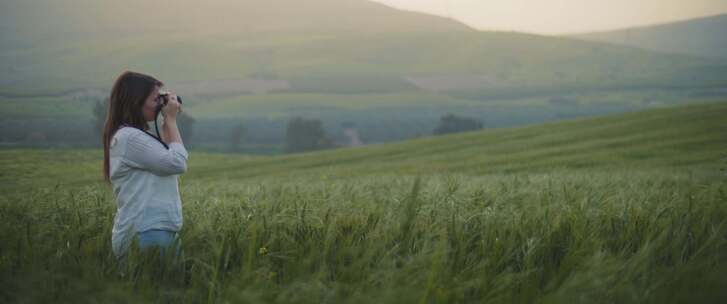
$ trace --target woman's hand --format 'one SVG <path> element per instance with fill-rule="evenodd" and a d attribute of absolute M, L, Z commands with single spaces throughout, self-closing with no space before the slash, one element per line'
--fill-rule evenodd
<path fill-rule="evenodd" d="M 161 109 L 162 114 L 166 120 L 175 120 L 178 113 L 179 112 L 181 112 L 181 105 L 178 101 L 177 99 L 177 95 L 170 93 L 169 93 L 168 97 L 168 101 L 166 105 L 162 107 L 162 111 Z"/>

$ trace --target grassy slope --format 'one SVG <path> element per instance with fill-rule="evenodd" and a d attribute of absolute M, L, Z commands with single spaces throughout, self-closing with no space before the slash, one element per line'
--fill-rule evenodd
<path fill-rule="evenodd" d="M 399 174 L 440 174 L 457 173 L 478 175 L 507 172 L 541 172 L 557 169 L 631 169 L 681 168 L 715 165 L 727 148 L 727 125 L 722 118 L 727 112 L 727 103 L 708 104 L 685 106 L 591 119 L 579 120 L 509 129 L 499 129 L 440 137 L 425 138 L 401 143 L 278 157 L 262 157 L 247 161 L 228 160 L 222 163 L 210 162 L 195 168 L 193 158 L 189 178 L 213 178 L 219 175 L 232 179 L 267 177 L 284 177 L 296 174 L 334 177 L 354 177 L 395 172 Z"/>
<path fill-rule="evenodd" d="M 586 170 L 673 169 L 701 167 L 714 167 L 727 149 L 727 123 L 723 119 L 727 114 L 727 102 L 698 104 L 597 118 L 570 121 L 508 129 L 497 129 L 438 137 L 430 137 L 398 143 L 274 157 L 253 157 L 192 152 L 188 172 L 182 178 L 193 180 L 218 180 L 222 177 L 233 180 L 277 178 L 304 176 L 319 178 L 344 178 L 386 174 L 412 175 L 451 174 L 481 175 L 518 172 L 545 172 L 556 169 L 582 169 Z M 2 150 L 2 181 L 6 188 L 15 184 L 49 185 L 71 183 L 84 184 L 98 179 L 102 154 L 98 151 L 38 150 Z"/>
<path fill-rule="evenodd" d="M 0 222 L 0 261 L 0 298 L 5 302 L 209 302 L 286 303 L 348 302 L 352 303 L 475 302 L 611 303 L 722 302 L 726 296 L 722 279 L 727 263 L 725 181 L 715 176 L 727 143 L 726 102 L 503 130 L 496 130 L 409 141 L 404 143 L 279 157 L 254 158 L 192 152 L 189 172 L 183 176 L 181 191 L 184 202 L 185 225 L 181 235 L 187 270 L 164 271 L 149 257 L 132 250 L 125 278 L 117 275 L 118 265 L 110 251 L 110 233 L 115 209 L 109 188 L 94 183 L 100 163 L 98 151 L 18 150 L 0 151 L 0 185 Z M 423 175 L 421 182 L 410 175 Z"/>

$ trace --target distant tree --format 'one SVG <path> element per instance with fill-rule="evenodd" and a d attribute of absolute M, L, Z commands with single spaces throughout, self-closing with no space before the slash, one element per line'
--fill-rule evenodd
<path fill-rule="evenodd" d="M 46 142 L 47 138 L 46 134 L 42 132 L 34 131 L 36 132 L 32 132 L 27 135 L 27 141 L 34 144 L 42 144 Z"/>
<path fill-rule="evenodd" d="M 195 119 L 190 116 L 184 112 L 179 112 L 177 116 L 177 122 L 181 137 L 183 142 L 187 145 L 191 144 L 191 139 L 194 133 L 194 129 Z"/>
<path fill-rule="evenodd" d="M 562 96 L 556 96 L 549 98 L 548 101 L 550 104 L 557 105 L 574 106 L 579 104 L 578 100 L 579 99 Z"/>
<path fill-rule="evenodd" d="M 325 149 L 333 147 L 332 140 L 327 137 L 322 126 L 322 121 L 318 119 L 306 119 L 299 117 L 295 117 L 290 119 L 287 126 L 285 144 L 285 150 L 292 153 Z"/>
<path fill-rule="evenodd" d="M 433 131 L 433 135 L 438 135 L 452 133 L 463 132 L 475 130 L 482 129 L 482 124 L 478 121 L 472 118 L 463 117 L 457 116 L 453 114 L 447 114 L 441 117 L 439 125 Z"/>
<path fill-rule="evenodd" d="M 246 129 L 244 125 L 241 123 L 232 128 L 230 134 L 230 146 L 233 151 L 238 149 L 243 140 L 246 133 Z"/>
<path fill-rule="evenodd" d="M 102 136 L 105 123 L 107 116 L 109 101 L 108 97 L 107 99 L 100 99 L 96 101 L 92 110 L 92 113 L 94 117 L 93 124 L 93 131 L 94 136 L 98 139 L 98 143 L 102 143 L 101 136 Z"/>

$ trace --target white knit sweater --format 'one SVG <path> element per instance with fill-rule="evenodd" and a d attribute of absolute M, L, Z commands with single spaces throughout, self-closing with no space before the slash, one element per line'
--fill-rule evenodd
<path fill-rule="evenodd" d="M 122 127 L 116 132 L 111 141 L 110 148 L 110 176 L 117 203 L 117 212 L 115 216 L 112 234 L 112 247 L 116 256 L 121 257 L 126 253 L 136 233 L 152 229 L 160 229 L 174 231 L 180 231 L 183 222 L 181 201 L 178 185 L 178 175 L 187 171 L 187 165 L 188 153 L 182 144 L 175 142 L 171 143 L 168 150 L 155 138 L 150 134 L 132 127 Z"/>

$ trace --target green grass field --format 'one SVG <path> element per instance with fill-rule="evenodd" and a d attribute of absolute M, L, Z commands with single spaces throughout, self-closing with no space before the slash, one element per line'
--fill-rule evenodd
<path fill-rule="evenodd" d="M 188 172 L 180 180 L 186 222 L 181 235 L 184 255 L 179 264 L 167 264 L 134 249 L 121 277 L 109 243 L 115 204 L 111 189 L 100 181 L 102 152 L 95 150 L 0 150 L 0 294 L 1 302 L 140 302 L 378 303 L 441 302 L 652 303 L 675 302 L 719 303 L 727 299 L 723 277 L 727 267 L 727 181 L 722 170 L 727 166 L 727 101 L 683 106 L 599 118 L 424 138 L 400 143 L 273 157 L 259 157 L 191 152 Z"/>

